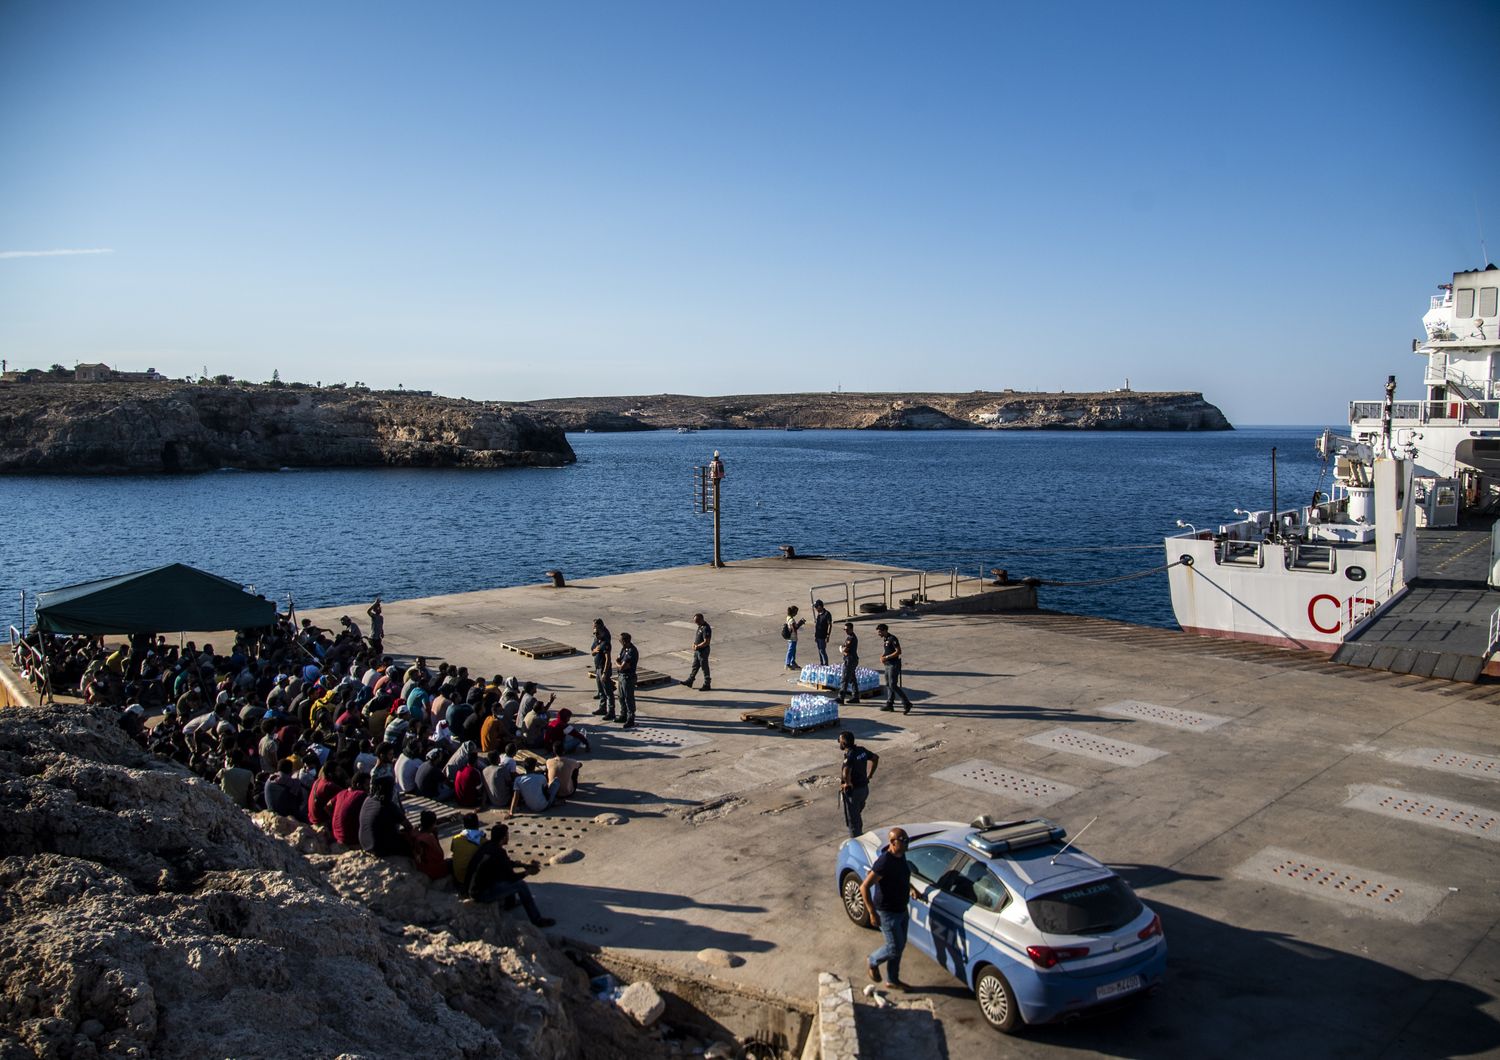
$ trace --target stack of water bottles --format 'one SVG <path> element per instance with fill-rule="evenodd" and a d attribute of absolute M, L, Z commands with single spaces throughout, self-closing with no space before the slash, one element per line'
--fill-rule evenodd
<path fill-rule="evenodd" d="M 809 729 L 838 721 L 838 708 L 834 699 L 828 696 L 802 693 L 792 697 L 783 717 L 784 727 L 791 730 Z"/>
<path fill-rule="evenodd" d="M 816 687 L 837 690 L 842 682 L 843 667 L 839 665 L 808 664 L 802 667 L 798 678 L 801 683 Z M 874 692 L 880 687 L 882 679 L 881 672 L 865 667 L 856 667 L 856 682 L 861 695 Z"/>

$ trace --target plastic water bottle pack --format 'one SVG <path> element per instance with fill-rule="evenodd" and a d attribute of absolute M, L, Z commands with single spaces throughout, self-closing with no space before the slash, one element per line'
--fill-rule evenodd
<path fill-rule="evenodd" d="M 836 702 L 828 696 L 808 694 L 799 694 L 792 697 L 784 715 L 783 723 L 787 729 L 803 729 L 836 722 L 838 718 L 838 710 Z"/>
<path fill-rule="evenodd" d="M 841 686 L 843 670 L 841 665 L 808 664 L 803 666 L 799 674 L 799 682 L 816 687 L 836 690 Z M 862 695 L 868 692 L 873 692 L 879 688 L 883 679 L 880 671 L 865 667 L 857 667 L 855 672 L 857 687 Z"/>

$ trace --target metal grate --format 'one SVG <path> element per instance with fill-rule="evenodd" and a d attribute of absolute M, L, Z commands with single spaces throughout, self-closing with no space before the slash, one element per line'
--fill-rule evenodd
<path fill-rule="evenodd" d="M 1500 758 L 1440 749 L 1420 748 L 1393 755 L 1391 759 L 1405 764 L 1468 776 L 1500 780 Z"/>
<path fill-rule="evenodd" d="M 465 628 L 475 632 L 487 634 L 497 634 L 503 632 L 502 628 L 491 623 L 479 622 L 465 624 Z"/>
<path fill-rule="evenodd" d="M 1336 903 L 1371 914 L 1416 923 L 1425 919 L 1445 896 L 1441 889 L 1399 879 L 1368 869 L 1333 862 L 1311 855 L 1273 847 L 1264 849 L 1233 870 L 1237 877 L 1256 883 L 1269 883 L 1293 892 Z"/>
<path fill-rule="evenodd" d="M 556 819 L 543 819 L 520 817 L 514 817 L 509 819 L 510 837 L 507 849 L 516 860 L 535 858 L 544 860 L 566 849 L 577 849 L 589 827 L 585 825 L 572 825 Z"/>
<path fill-rule="evenodd" d="M 1357 785 L 1344 805 L 1387 816 L 1410 820 L 1430 826 L 1500 842 L 1500 814 L 1488 809 L 1464 804 L 1432 796 L 1372 785 Z"/>
<path fill-rule="evenodd" d="M 651 746 L 653 748 L 675 751 L 696 747 L 711 742 L 709 737 L 682 731 L 650 727 L 640 727 L 629 730 L 608 729 L 603 732 L 611 742 Z"/>
<path fill-rule="evenodd" d="M 1102 738 L 1080 730 L 1063 727 L 1025 738 L 1026 743 L 1084 756 L 1113 764 L 1134 767 L 1148 763 L 1168 752 L 1132 743 Z"/>
<path fill-rule="evenodd" d="M 1124 700 L 1100 708 L 1100 713 L 1136 719 L 1187 731 L 1206 731 L 1223 724 L 1230 719 L 1220 716 L 1166 707 L 1142 701 Z"/>
<path fill-rule="evenodd" d="M 984 760 L 971 760 L 931 774 L 933 778 L 994 795 L 998 794 L 1023 801 L 1030 805 L 1043 806 L 1068 798 L 1077 793 L 1078 789 L 1062 783 L 1016 773 Z"/>

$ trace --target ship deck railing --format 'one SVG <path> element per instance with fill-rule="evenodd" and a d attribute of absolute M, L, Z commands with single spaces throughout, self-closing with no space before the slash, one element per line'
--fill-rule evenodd
<path fill-rule="evenodd" d="M 1393 422 L 1408 424 L 1446 423 L 1459 425 L 1471 422 L 1500 420 L 1500 400 L 1470 400 L 1455 396 L 1444 401 L 1394 401 L 1392 408 Z M 1353 424 L 1359 421 L 1379 422 L 1382 418 L 1384 401 L 1351 401 L 1349 408 L 1349 422 Z"/>

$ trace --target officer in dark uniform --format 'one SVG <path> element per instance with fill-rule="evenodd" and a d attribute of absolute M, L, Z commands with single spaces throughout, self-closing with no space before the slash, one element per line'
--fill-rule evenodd
<path fill-rule="evenodd" d="M 622 728 L 633 728 L 635 723 L 636 703 L 635 697 L 637 669 L 640 653 L 633 643 L 630 633 L 620 634 L 621 649 L 616 660 L 618 667 L 618 704 Z"/>
<path fill-rule="evenodd" d="M 845 639 L 841 648 L 843 659 L 843 669 L 837 702 L 843 705 L 846 701 L 846 693 L 850 698 L 854 704 L 860 703 L 860 694 L 856 675 L 858 663 L 858 639 L 852 622 L 846 622 L 844 626 L 845 632 Z"/>
<path fill-rule="evenodd" d="M 590 652 L 596 679 L 596 697 L 600 707 L 592 713 L 610 721 L 615 720 L 615 689 L 612 677 L 612 635 L 601 618 L 595 618 L 593 626 L 593 639 Z"/>
<path fill-rule="evenodd" d="M 701 668 L 703 675 L 702 691 L 711 691 L 711 678 L 709 666 L 709 659 L 712 631 L 703 614 L 698 612 L 692 617 L 696 627 L 696 635 L 692 646 L 693 660 L 689 676 L 683 683 L 686 687 L 693 687 L 693 682 Z"/>
<path fill-rule="evenodd" d="M 901 686 L 902 664 L 901 647 L 899 641 L 889 630 L 887 624 L 881 623 L 876 626 L 876 631 L 882 638 L 882 651 L 881 658 L 885 671 L 884 676 L 887 692 L 887 702 L 881 711 L 894 711 L 894 699 L 899 696 L 904 705 L 904 714 L 911 714 L 911 702 Z"/>

